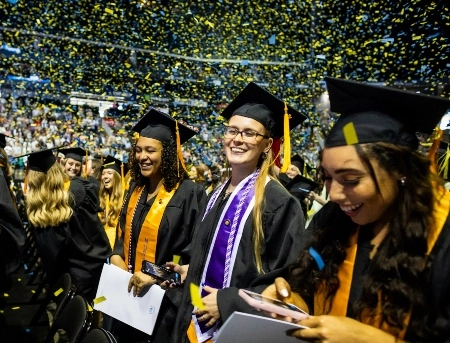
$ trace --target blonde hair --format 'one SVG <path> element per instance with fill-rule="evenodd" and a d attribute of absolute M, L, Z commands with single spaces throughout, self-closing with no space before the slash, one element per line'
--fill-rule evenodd
<path fill-rule="evenodd" d="M 253 247 L 256 266 L 259 274 L 264 274 L 261 257 L 261 247 L 265 245 L 262 217 L 265 204 L 264 192 L 267 178 L 269 176 L 273 180 L 277 181 L 277 180 L 273 164 L 272 150 L 270 149 L 265 158 L 260 163 L 260 173 L 255 182 L 255 202 L 253 210 Z"/>
<path fill-rule="evenodd" d="M 64 182 L 69 180 L 59 163 L 54 163 L 46 173 L 38 171 L 29 170 L 27 177 L 28 182 L 27 201 L 26 200 L 28 218 L 32 225 L 38 228 L 54 227 L 69 221 L 73 213 L 70 203 L 70 197 L 69 192 L 64 189 Z"/>
<path fill-rule="evenodd" d="M 122 206 L 123 197 L 124 191 L 122 188 L 122 183 L 120 174 L 116 171 L 111 169 L 113 172 L 113 186 L 111 195 L 105 187 L 103 182 L 101 183 L 100 192 L 100 207 L 106 211 L 106 200 L 109 196 L 109 212 L 101 216 L 101 221 L 103 225 L 107 225 L 110 227 L 115 227 L 117 223 Z"/>

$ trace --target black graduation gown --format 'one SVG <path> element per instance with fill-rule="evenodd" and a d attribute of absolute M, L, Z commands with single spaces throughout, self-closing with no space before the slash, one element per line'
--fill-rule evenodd
<path fill-rule="evenodd" d="M 186 248 L 191 241 L 195 224 L 199 215 L 204 210 L 206 199 L 206 194 L 202 186 L 195 183 L 185 178 L 180 184 L 165 209 L 158 232 L 155 260 L 155 264 L 162 265 L 173 260 L 173 255 L 181 255 L 182 250 Z M 122 325 L 123 327 L 118 335 L 119 342 L 148 342 L 168 342 L 171 335 L 178 307 L 181 297 L 181 289 L 168 289 L 165 294 L 153 335 L 150 337 L 128 326 Z M 136 208 L 133 225 L 132 262 L 134 266 L 134 258 L 139 234 L 144 220 L 155 198 L 146 201 L 148 192 L 146 187 Z M 132 183 L 119 220 L 119 230 L 125 229 L 126 212 L 131 194 L 137 185 Z M 121 232 L 115 243 L 113 254 L 119 255 L 124 259 L 124 233 Z"/>
<path fill-rule="evenodd" d="M 265 274 L 259 276 L 254 257 L 252 237 L 253 233 L 253 213 L 250 214 L 245 224 L 239 245 L 229 287 L 218 291 L 217 299 L 222 323 L 235 311 L 250 313 L 259 313 L 238 296 L 238 290 L 244 288 L 260 293 L 278 277 L 286 275 L 288 266 L 298 257 L 300 251 L 309 243 L 309 232 L 303 228 L 305 223 L 301 207 L 298 201 L 283 188 L 278 182 L 270 180 L 264 190 L 265 204 L 263 215 L 263 220 L 265 245 L 262 249 L 262 261 Z M 193 309 L 188 286 L 191 282 L 199 286 L 202 274 L 218 221 L 226 203 L 220 195 L 215 204 L 203 221 L 198 223 L 189 253 L 191 257 L 189 265 L 189 269 L 180 306 L 172 339 L 174 343 L 188 342 L 186 334 L 190 322 Z"/>
<path fill-rule="evenodd" d="M 25 231 L 21 219 L 12 199 L 7 179 L 5 176 L 4 169 L 0 167 L 0 289 L 6 286 L 6 282 L 7 276 L 17 269 L 20 263 L 22 257 L 23 247 L 25 243 Z"/>
<path fill-rule="evenodd" d="M 38 252 L 42 259 L 44 269 L 52 281 L 64 272 L 68 272 L 76 278 L 77 286 L 77 292 L 92 301 L 95 296 L 103 265 L 111 253 L 111 249 L 106 234 L 97 214 L 97 198 L 92 183 L 76 176 L 71 181 L 69 191 L 72 197 L 72 206 L 74 213 L 68 223 L 61 224 L 57 227 L 39 228 L 34 229 Z"/>
<path fill-rule="evenodd" d="M 414 336 L 410 330 L 406 331 L 405 340 L 409 342 L 421 342 L 425 343 L 438 342 L 450 342 L 450 217 L 449 215 L 428 259 L 431 264 L 426 280 L 428 281 L 424 293 L 426 300 L 427 313 L 426 318 L 429 327 L 435 331 L 435 335 L 422 339 Z M 362 279 L 369 272 L 370 262 L 370 238 L 360 230 L 358 241 L 358 248 L 355 261 L 354 274 L 352 282 L 347 317 L 355 318 L 355 313 L 353 307 L 359 299 L 362 294 Z M 345 226 L 354 225 L 350 218 L 344 215 L 340 209 L 335 203 L 329 202 L 316 214 L 308 228 L 313 231 L 321 227 L 321 223 L 327 218 L 334 218 L 333 221 L 337 221 L 336 230 Z M 312 309 L 313 307 L 311 300 L 307 303 Z M 415 316 L 414 309 L 411 317 Z M 421 318 L 422 323 L 425 320 Z"/>

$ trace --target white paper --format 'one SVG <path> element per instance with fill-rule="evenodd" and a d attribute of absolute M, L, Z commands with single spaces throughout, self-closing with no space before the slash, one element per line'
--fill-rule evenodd
<path fill-rule="evenodd" d="M 286 335 L 286 330 L 297 329 L 308 329 L 307 327 L 271 318 L 238 312 L 234 312 L 222 326 L 213 339 L 214 343 L 235 343 L 239 342 L 252 343 L 270 342 L 283 343 L 299 343 L 306 342 L 297 338 L 291 337 Z"/>
<path fill-rule="evenodd" d="M 103 296 L 106 300 L 94 305 L 95 309 L 119 320 L 145 333 L 151 335 L 154 328 L 165 291 L 159 285 L 152 285 L 145 295 L 134 297 L 132 291 L 128 294 L 128 284 L 132 274 L 125 271 L 114 265 L 104 264 L 99 284 L 97 291 L 96 298 Z"/>

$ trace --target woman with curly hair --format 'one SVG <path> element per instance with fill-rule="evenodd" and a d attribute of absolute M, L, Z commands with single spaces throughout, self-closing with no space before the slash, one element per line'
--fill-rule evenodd
<path fill-rule="evenodd" d="M 25 241 L 25 233 L 22 222 L 17 207 L 15 194 L 11 191 L 11 167 L 8 160 L 8 157 L 4 149 L 6 145 L 6 135 L 0 133 L 0 223 L 0 290 L 4 291 L 8 288 L 10 281 L 8 276 L 18 268 L 22 257 L 22 252 Z"/>
<path fill-rule="evenodd" d="M 277 143 L 281 137 L 285 136 L 285 148 L 288 147 L 289 127 L 294 128 L 307 118 L 265 90 L 251 82 L 224 111 L 221 115 L 229 120 L 224 132 L 225 151 L 231 170 L 231 177 L 210 195 L 207 207 L 202 216 L 202 221 L 198 223 L 190 252 L 191 257 L 189 266 L 173 265 L 174 270 L 181 272 L 188 267 L 188 271 L 185 284 L 201 285 L 200 295 L 205 305 L 204 309 L 194 308 L 191 301 L 189 287 L 185 287 L 172 342 L 208 342 L 221 325 L 234 311 L 253 312 L 252 308 L 246 305 L 238 295 L 238 288 L 245 288 L 260 292 L 278 276 L 286 266 L 293 262 L 306 242 L 304 229 L 299 229 L 297 225 L 304 225 L 304 218 L 299 202 L 277 181 L 273 164 L 272 147 L 280 147 Z M 289 124 L 283 125 L 286 120 Z"/>
<path fill-rule="evenodd" d="M 130 164 L 131 184 L 124 203 L 118 226 L 118 237 L 111 259 L 111 263 L 131 273 L 129 292 L 132 288 L 134 295 L 139 295 L 143 288 L 156 283 L 155 279 L 141 272 L 143 259 L 161 265 L 173 260 L 174 255 L 180 255 L 191 241 L 194 225 L 204 205 L 206 197 L 203 187 L 189 180 L 182 157 L 180 145 L 197 133 L 183 124 L 178 124 L 173 118 L 152 108 L 132 129 L 140 134 L 131 153 Z M 170 337 L 176 312 L 176 300 L 180 289 L 171 289 L 166 292 L 160 310 L 157 324 L 151 337 L 125 325 L 119 330 L 118 339 L 124 342 L 166 342 Z"/>
<path fill-rule="evenodd" d="M 297 304 L 313 316 L 298 323 L 311 328 L 290 332 L 294 336 L 311 342 L 447 342 L 450 336 L 450 222 L 450 193 L 443 188 L 428 159 L 419 153 L 416 132 L 431 133 L 442 116 L 450 106 L 450 102 L 442 98 L 430 97 L 390 88 L 374 86 L 351 81 L 328 78 L 327 83 L 332 111 L 339 112 L 341 116 L 326 139 L 321 165 L 330 200 L 314 217 L 308 229 L 313 231 L 313 240 L 292 266 L 288 284 L 284 279 L 278 279 L 263 294 Z M 423 113 L 427 113 L 427 120 L 423 121 Z"/>
<path fill-rule="evenodd" d="M 107 156 L 105 162 L 101 168 L 101 184 L 99 197 L 100 199 L 100 207 L 102 211 L 99 215 L 101 221 L 104 226 L 111 247 L 114 247 L 116 235 L 116 229 L 123 202 L 123 196 L 125 192 L 125 179 L 124 175 L 127 171 L 125 170 L 126 166 L 119 160 L 111 156 Z"/>
<path fill-rule="evenodd" d="M 28 219 L 35 236 L 38 252 L 42 260 L 44 269 L 52 283 L 64 272 L 68 272 L 76 278 L 77 292 L 92 301 L 95 296 L 103 265 L 109 256 L 111 251 L 105 232 L 96 213 L 97 206 L 94 199 L 96 195 L 91 183 L 80 178 L 74 178 L 70 180 L 56 160 L 51 149 L 30 154 L 28 159 L 27 188 L 26 202 Z"/>

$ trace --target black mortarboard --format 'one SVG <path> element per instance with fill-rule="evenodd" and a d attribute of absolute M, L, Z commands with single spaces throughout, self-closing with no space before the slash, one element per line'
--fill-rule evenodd
<path fill-rule="evenodd" d="M 82 162 L 82 158 L 85 156 L 86 156 L 87 151 L 82 148 L 78 147 L 73 147 L 75 148 L 69 148 L 59 149 L 58 152 L 61 152 L 64 156 L 65 154 L 65 158 L 70 158 L 76 161 L 81 162 Z"/>
<path fill-rule="evenodd" d="M 250 118 L 259 122 L 271 133 L 274 138 L 281 138 L 284 134 L 284 123 L 285 103 L 266 90 L 251 81 L 239 94 L 223 111 L 221 115 L 229 120 L 233 115 L 238 115 Z M 293 129 L 303 122 L 308 117 L 289 106 L 287 106 L 289 117 L 289 128 Z"/>
<path fill-rule="evenodd" d="M 415 132 L 420 132 L 430 134 L 445 113 L 450 107 L 450 101 L 444 98 L 423 95 L 389 87 L 384 87 L 358 82 L 341 79 L 325 78 L 329 95 L 331 111 L 342 114 L 328 135 L 325 142 L 325 147 L 330 147 L 362 143 L 386 142 L 416 149 L 419 145 Z"/>
<path fill-rule="evenodd" d="M 180 144 L 182 144 L 188 140 L 196 134 L 196 132 L 185 124 L 178 122 L 169 115 L 152 108 L 133 126 L 132 130 L 139 133 L 141 136 L 158 140 L 161 142 L 176 142 L 176 126 L 178 125 L 180 140 Z"/>
<path fill-rule="evenodd" d="M 11 138 L 11 137 L 2 133 L 0 133 L 0 146 L 1 148 L 5 148 L 6 146 L 6 137 Z"/>
<path fill-rule="evenodd" d="M 112 169 L 119 173 L 120 175 L 122 174 L 121 169 L 122 163 L 124 169 L 123 174 L 126 174 L 127 172 L 127 164 L 112 156 L 108 155 L 104 161 L 103 166 L 102 164 L 102 169 Z"/>
<path fill-rule="evenodd" d="M 291 157 L 291 164 L 295 165 L 300 171 L 302 175 L 305 175 L 305 167 L 308 174 L 313 169 L 309 164 L 305 163 L 305 161 L 302 157 L 297 154 Z"/>
<path fill-rule="evenodd" d="M 23 157 L 28 156 L 28 160 L 27 161 L 29 169 L 35 171 L 46 173 L 50 168 L 56 161 L 56 158 L 53 152 L 54 148 L 46 149 L 35 152 L 30 153 L 15 157 L 15 158 L 19 158 Z"/>
<path fill-rule="evenodd" d="M 319 184 L 301 175 L 297 175 L 285 186 L 288 191 L 293 195 L 295 196 L 300 195 L 305 196 L 311 191 L 313 191 L 319 187 Z"/>

